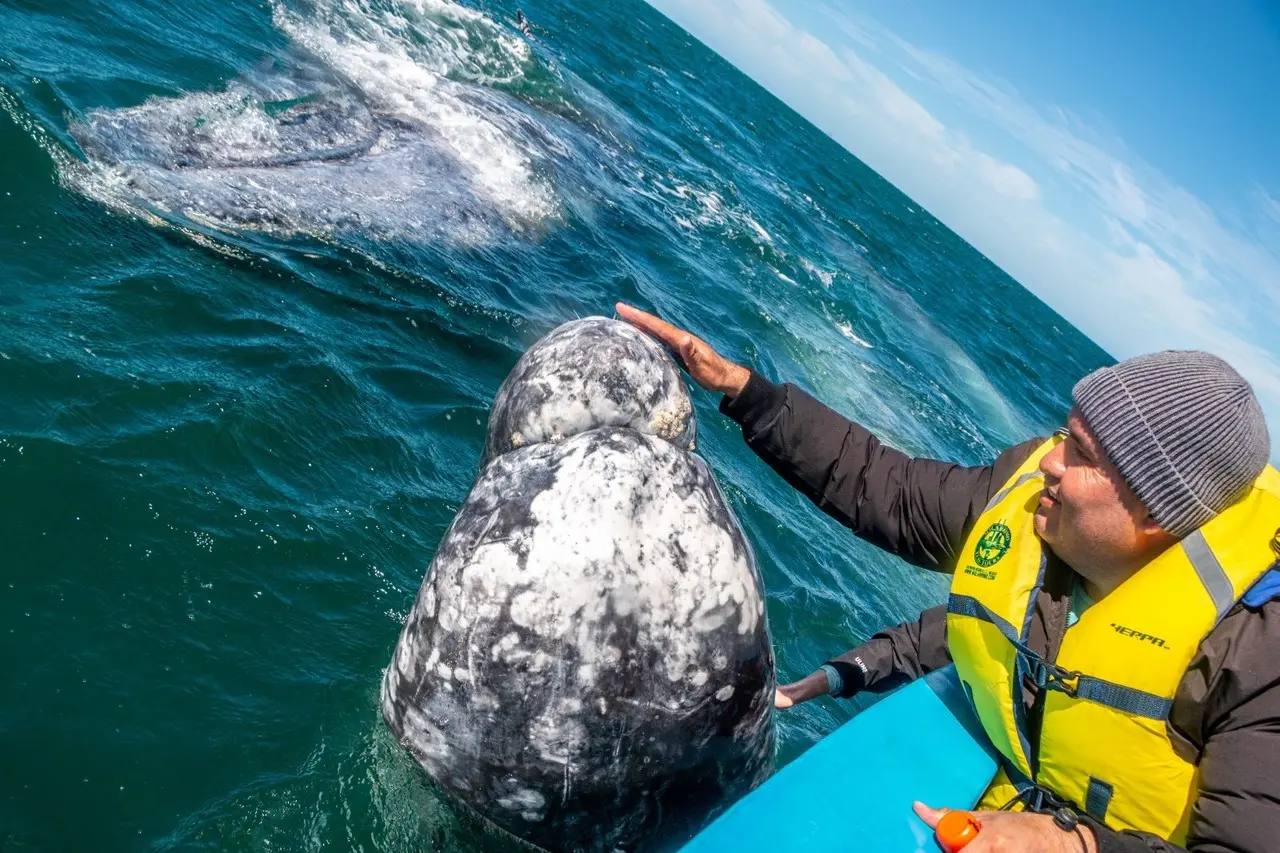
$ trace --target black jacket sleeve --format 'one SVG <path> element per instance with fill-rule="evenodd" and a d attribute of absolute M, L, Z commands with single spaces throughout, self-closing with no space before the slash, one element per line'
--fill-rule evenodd
<path fill-rule="evenodd" d="M 791 384 L 776 385 L 754 372 L 738 397 L 721 401 L 721 410 L 741 425 L 746 443 L 788 483 L 811 499 L 820 509 L 865 539 L 915 565 L 944 572 L 952 571 L 965 538 L 995 491 L 1006 482 L 1044 439 L 1034 439 L 1003 452 L 993 465 L 968 468 L 939 461 L 912 458 L 883 444 L 865 428 L 842 416 Z M 845 698 L 861 691 L 887 692 L 950 662 L 946 646 L 945 607 L 926 610 L 918 620 L 881 631 L 853 650 L 829 662 L 841 675 Z"/>
<path fill-rule="evenodd" d="M 721 411 L 741 425 L 747 445 L 789 483 L 824 511 L 862 538 L 917 566 L 949 573 L 954 569 L 960 547 L 995 490 L 1027 459 L 1041 440 L 1033 440 L 1005 451 L 993 465 L 969 467 L 927 459 L 915 459 L 884 445 L 863 427 L 842 416 L 792 384 L 775 385 L 754 372 L 738 397 L 721 401 Z"/>
<path fill-rule="evenodd" d="M 840 673 L 843 689 L 836 695 L 847 699 L 860 692 L 883 693 L 891 691 L 950 663 L 950 658 L 946 645 L 946 607 L 939 606 L 923 611 L 918 620 L 880 631 L 851 651 L 827 662 Z"/>

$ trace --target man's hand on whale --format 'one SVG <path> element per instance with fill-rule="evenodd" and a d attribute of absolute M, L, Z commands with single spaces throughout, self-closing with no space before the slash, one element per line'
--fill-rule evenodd
<path fill-rule="evenodd" d="M 632 324 L 668 347 L 696 383 L 707 390 L 721 393 L 729 397 L 736 397 L 742 390 L 750 377 L 750 370 L 723 357 L 703 340 L 647 312 L 619 302 L 614 306 L 620 318 Z"/>

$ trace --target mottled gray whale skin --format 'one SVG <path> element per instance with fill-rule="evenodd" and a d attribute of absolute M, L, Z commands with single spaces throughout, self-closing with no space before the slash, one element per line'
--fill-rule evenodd
<path fill-rule="evenodd" d="M 484 461 L 516 448 L 545 441 L 556 441 L 600 426 L 621 426 L 662 438 L 685 450 L 695 449 L 696 424 L 689 393 L 677 367 L 657 343 L 628 324 L 602 317 L 590 317 L 563 324 L 526 351 L 500 388 L 491 411 Z"/>
<path fill-rule="evenodd" d="M 497 453 L 484 466 L 439 547 L 409 615 L 383 682 L 381 708 L 390 728 L 439 785 L 502 828 L 549 851 L 674 850 L 725 807 L 764 780 L 772 769 L 775 741 L 771 709 L 776 678 L 760 578 L 750 547 L 705 462 L 670 440 L 625 426 L 604 425 L 556 437 L 559 406 L 550 406 L 542 429 L 549 439 Z M 630 350 L 630 331 L 593 320 L 569 325 L 579 345 L 609 361 Z M 609 372 L 571 347 L 562 351 L 547 345 L 541 353 L 562 352 L 568 363 L 585 365 L 582 383 Z M 517 406 L 502 414 L 496 405 L 493 426 L 508 429 L 508 416 L 533 411 Z M 637 403 L 642 427 L 655 413 Z M 669 394 L 645 396 L 667 405 Z M 614 345 L 603 347 L 597 337 L 614 337 Z M 566 371 L 559 392 L 573 386 Z M 676 435 L 692 439 L 692 426 Z"/>

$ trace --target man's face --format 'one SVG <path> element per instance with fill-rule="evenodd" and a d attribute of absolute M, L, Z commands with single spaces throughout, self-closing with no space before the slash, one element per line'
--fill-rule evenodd
<path fill-rule="evenodd" d="M 1040 467 L 1046 480 L 1035 515 L 1035 530 L 1060 558 L 1088 580 L 1104 586 L 1121 579 L 1114 576 L 1118 570 L 1137 567 L 1133 562 L 1146 558 L 1150 548 L 1153 522 L 1136 496 L 1104 453 L 1101 446 L 1079 413 L 1073 409 L 1068 419 L 1069 437 L 1041 460 Z"/>

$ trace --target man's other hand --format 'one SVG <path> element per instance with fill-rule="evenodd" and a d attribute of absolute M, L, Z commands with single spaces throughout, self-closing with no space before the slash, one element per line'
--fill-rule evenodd
<path fill-rule="evenodd" d="M 1075 831 L 1064 830 L 1056 826 L 1051 815 L 1006 811 L 973 812 L 981 826 L 977 836 L 963 848 L 963 853 L 1097 853 L 1097 842 L 1092 830 L 1082 823 Z M 916 814 L 933 830 L 938 823 L 949 810 L 931 808 L 917 801 L 913 807 Z"/>
<path fill-rule="evenodd" d="M 826 673 L 821 669 L 804 678 L 790 684 L 778 686 L 775 693 L 774 707 L 778 709 L 786 709 L 820 696 L 828 694 L 829 686 Z"/>

